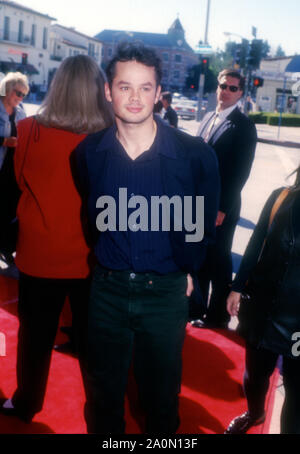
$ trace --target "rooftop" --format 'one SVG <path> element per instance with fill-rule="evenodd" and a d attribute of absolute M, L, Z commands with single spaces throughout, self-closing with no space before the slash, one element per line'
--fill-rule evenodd
<path fill-rule="evenodd" d="M 76 30 L 75 28 L 71 27 L 66 27 L 59 24 L 54 24 L 53 26 L 54 28 L 57 27 L 63 30 L 65 30 L 69 32 L 72 32 L 82 37 L 93 40 L 94 41 L 100 42 L 100 40 L 96 38 L 82 33 Z"/>
<path fill-rule="evenodd" d="M 13 7 L 20 10 L 38 15 L 42 17 L 46 18 L 50 20 L 56 20 L 56 18 L 54 18 L 48 15 L 44 14 L 32 9 L 13 1 L 7 0 L 0 0 L 0 5 L 8 6 Z"/>
<path fill-rule="evenodd" d="M 162 34 L 158 33 L 138 32 L 134 31 L 114 30 L 110 30 L 106 29 L 96 35 L 96 38 L 105 43 L 117 43 L 124 40 L 129 41 L 139 41 L 143 42 L 146 46 L 150 46 L 164 48 L 173 48 L 175 47 L 193 52 L 193 50 L 188 44 L 185 39 L 183 33 L 182 39 L 171 33 Z M 179 31 L 184 32 L 183 28 L 179 20 L 180 19 L 176 19 L 171 26 L 168 32 L 175 30 Z"/>

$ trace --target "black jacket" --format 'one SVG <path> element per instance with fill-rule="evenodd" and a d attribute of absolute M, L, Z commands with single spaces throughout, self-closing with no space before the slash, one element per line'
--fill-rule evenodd
<path fill-rule="evenodd" d="M 164 116 L 164 120 L 166 120 L 169 122 L 170 126 L 172 126 L 176 128 L 178 127 L 178 117 L 176 111 L 170 106 L 169 106 Z"/>
<path fill-rule="evenodd" d="M 255 153 L 257 138 L 256 128 L 253 122 L 236 107 L 222 124 L 221 123 L 216 129 L 214 127 L 207 143 L 215 150 L 218 159 L 221 182 L 220 211 L 224 212 L 227 216 L 233 212 L 235 213 L 235 218 L 239 216 L 241 201 L 241 191 L 249 176 Z M 198 131 L 198 135 L 204 137 L 207 123 L 215 112 L 210 112 L 203 118 Z"/>
<path fill-rule="evenodd" d="M 283 355 L 293 357 L 292 348 L 295 342 L 292 338 L 294 333 L 300 333 L 300 191 L 291 192 L 282 204 L 277 213 L 267 235 L 269 219 L 272 207 L 280 191 L 280 188 L 272 193 L 264 207 L 257 225 L 248 245 L 239 270 L 233 284 L 232 289 L 236 291 L 242 291 L 246 286 L 246 290 L 252 297 L 255 310 L 247 338 L 250 343 L 256 346 L 265 348 Z M 267 238 L 260 260 L 258 260 L 266 234 Z"/>
<path fill-rule="evenodd" d="M 164 154 L 160 154 L 162 177 L 162 181 L 164 188 L 164 194 L 170 198 L 175 195 L 184 196 L 204 196 L 204 239 L 199 242 L 185 242 L 185 235 L 189 233 L 184 230 L 180 231 L 170 230 L 170 237 L 174 260 L 180 269 L 192 273 L 200 269 L 205 257 L 207 244 L 213 242 L 215 237 L 215 222 L 219 201 L 219 192 L 220 186 L 217 161 L 214 151 L 199 138 L 191 136 L 169 126 L 158 120 L 157 124 L 162 138 L 162 150 L 166 145 L 171 152 L 173 157 L 169 157 Z M 95 221 L 99 212 L 96 208 L 96 202 L 99 197 L 104 195 L 102 185 L 106 161 L 109 157 L 109 147 L 102 147 L 101 142 L 106 130 L 89 136 L 81 142 L 75 151 L 76 156 L 77 168 L 82 193 L 87 197 L 90 221 L 95 227 Z"/>

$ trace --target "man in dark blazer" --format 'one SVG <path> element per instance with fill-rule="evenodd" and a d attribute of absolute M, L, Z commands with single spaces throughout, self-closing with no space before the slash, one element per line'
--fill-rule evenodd
<path fill-rule="evenodd" d="M 226 301 L 232 280 L 232 264 L 231 251 L 234 232 L 239 218 L 241 205 L 241 191 L 249 176 L 254 157 L 257 139 L 255 124 L 239 110 L 238 102 L 243 95 L 245 81 L 238 71 L 224 70 L 218 75 L 217 102 L 216 111 L 207 113 L 200 125 L 198 133 L 215 151 L 218 159 L 221 182 L 221 191 L 220 202 L 216 225 L 217 229 L 216 243 L 209 247 L 206 261 L 199 275 L 199 279 L 204 301 L 204 306 L 197 306 L 191 300 L 191 317 L 195 319 L 192 324 L 198 327 L 227 327 L 230 318 L 226 308 Z M 209 286 L 210 282 L 213 287 L 208 305 Z"/>
<path fill-rule="evenodd" d="M 168 122 L 172 127 L 177 128 L 178 126 L 178 117 L 176 111 L 171 107 L 172 101 L 172 94 L 169 92 L 166 92 L 162 93 L 161 98 L 162 103 L 165 110 L 164 120 L 168 121 Z"/>
<path fill-rule="evenodd" d="M 106 95 L 115 113 L 116 124 L 110 128 L 88 137 L 77 147 L 76 154 L 81 191 L 87 200 L 90 220 L 95 229 L 95 252 L 97 260 L 90 297 L 88 340 L 88 375 L 86 415 L 88 433 L 124 433 L 124 401 L 129 367 L 134 353 L 134 370 L 138 386 L 140 402 L 146 414 L 146 433 L 174 433 L 179 426 L 178 404 L 181 376 L 181 355 L 188 313 L 188 298 L 191 292 L 191 279 L 188 274 L 197 272 L 202 266 L 207 246 L 215 238 L 215 224 L 219 200 L 219 178 L 217 160 L 214 151 L 199 139 L 172 128 L 153 116 L 153 108 L 160 95 L 161 63 L 153 51 L 138 44 L 122 43 L 107 69 L 108 82 L 105 87 Z M 152 227 L 152 197 L 164 197 L 169 200 L 189 201 L 185 214 L 171 209 L 169 213 L 170 228 L 163 229 L 161 221 Z M 203 233 L 195 237 L 194 227 L 185 221 L 192 211 L 197 216 L 192 219 L 204 222 Z M 201 196 L 205 196 L 203 210 L 192 209 L 201 206 Z M 145 211 L 141 208 L 149 202 L 150 206 Z M 151 228 L 146 224 L 151 218 Z"/>

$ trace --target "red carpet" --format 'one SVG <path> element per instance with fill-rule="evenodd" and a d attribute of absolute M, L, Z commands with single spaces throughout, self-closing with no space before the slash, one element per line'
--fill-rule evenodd
<path fill-rule="evenodd" d="M 244 355 L 243 342 L 235 333 L 223 330 L 199 330 L 189 325 L 183 353 L 183 366 L 182 389 L 180 400 L 181 425 L 179 433 L 222 434 L 232 418 L 246 410 L 246 402 L 244 398 L 241 385 L 244 367 Z M 47 434 L 51 433 L 70 434 L 75 433 L 82 434 L 86 432 L 83 414 L 84 395 L 77 360 L 73 357 L 53 352 L 49 381 L 43 411 L 37 415 L 29 426 L 15 418 L 10 418 L 0 415 L 0 434 Z M 17 281 L 0 276 L 0 333 L 4 333 L 6 340 L 6 355 L 0 357 L 0 397 L 10 397 L 16 386 L 15 371 L 17 331 L 18 327 L 17 312 Z M 129 381 L 128 393 L 130 404 L 126 400 L 127 433 L 140 433 L 141 416 L 138 411 L 135 385 L 132 376 Z M 249 433 L 267 433 L 273 407 L 275 386 L 277 382 L 278 371 L 273 376 L 271 389 L 268 398 L 267 419 L 265 423 L 252 429 Z M 57 340 L 62 341 L 67 339 L 60 333 Z M 3 355 L 3 344 L 0 352 Z"/>

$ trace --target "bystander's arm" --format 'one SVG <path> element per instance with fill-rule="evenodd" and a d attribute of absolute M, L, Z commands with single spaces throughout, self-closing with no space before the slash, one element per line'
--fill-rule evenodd
<path fill-rule="evenodd" d="M 239 269 L 235 278 L 232 285 L 232 290 L 236 292 L 242 292 L 249 277 L 250 272 L 254 268 L 257 263 L 268 231 L 268 227 L 270 215 L 272 208 L 277 197 L 281 190 L 281 189 L 272 192 L 270 196 L 265 204 L 260 216 L 259 220 L 256 226 L 248 244 L 241 262 Z"/>

